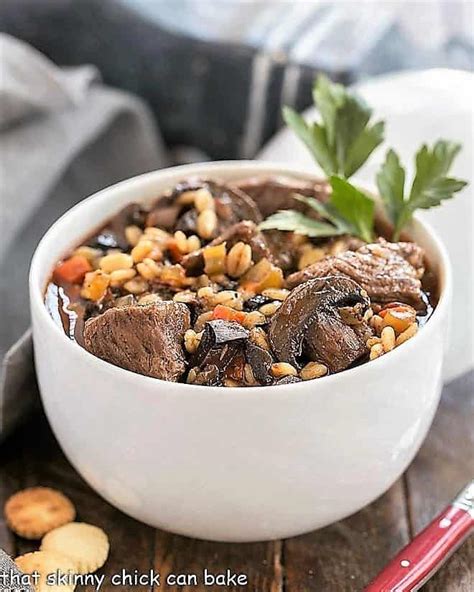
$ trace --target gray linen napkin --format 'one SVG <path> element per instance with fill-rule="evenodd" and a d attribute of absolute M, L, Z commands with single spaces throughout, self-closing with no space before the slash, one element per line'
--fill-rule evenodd
<path fill-rule="evenodd" d="M 99 83 L 96 69 L 88 66 L 62 70 L 26 44 L 6 35 L 0 35 L 0 54 L 2 74 L 0 78 L 0 188 L 1 210 L 0 277 L 0 358 L 2 365 L 0 376 L 0 441 L 24 413 L 29 404 L 28 394 L 35 391 L 24 387 L 32 378 L 31 345 L 28 333 L 15 343 L 29 327 L 29 315 L 27 279 L 30 260 L 38 241 L 51 224 L 76 202 L 109 185 L 131 176 L 165 166 L 168 162 L 161 140 L 149 111 L 142 101 L 130 94 L 108 88 Z"/>
<path fill-rule="evenodd" d="M 19 576 L 21 573 L 16 566 L 10 557 L 0 548 L 0 576 L 5 573 L 7 581 L 4 582 L 2 578 L 0 578 L 0 592 L 20 592 L 33 592 L 33 588 L 30 586 L 17 586 L 11 581 L 12 577 Z"/>

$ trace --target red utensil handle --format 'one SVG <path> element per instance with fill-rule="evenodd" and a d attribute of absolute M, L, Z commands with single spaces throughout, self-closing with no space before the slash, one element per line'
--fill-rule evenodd
<path fill-rule="evenodd" d="M 465 509 L 450 505 L 442 512 L 402 550 L 397 555 L 371 583 L 365 588 L 365 592 L 411 592 L 419 589 L 439 568 L 443 563 L 474 530 L 474 517 Z"/>

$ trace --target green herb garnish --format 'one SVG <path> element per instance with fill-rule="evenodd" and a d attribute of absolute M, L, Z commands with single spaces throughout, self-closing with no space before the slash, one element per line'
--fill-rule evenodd
<path fill-rule="evenodd" d="M 365 162 L 377 146 L 383 141 L 384 125 L 383 120 L 369 126 L 372 111 L 362 99 L 351 93 L 343 85 L 332 83 L 326 76 L 320 75 L 315 82 L 313 89 L 313 98 L 321 116 L 321 123 L 314 122 L 310 123 L 289 107 L 283 107 L 283 116 L 285 121 L 308 147 L 314 158 L 328 176 L 333 174 L 348 178 L 354 174 Z"/>
<path fill-rule="evenodd" d="M 284 231 L 289 231 L 315 238 L 323 238 L 345 234 L 345 231 L 340 230 L 331 224 L 313 219 L 295 210 L 280 210 L 266 219 L 259 227 L 262 230 L 274 229 Z"/>
<path fill-rule="evenodd" d="M 369 126 L 372 111 L 363 100 L 346 90 L 342 85 L 333 83 L 326 76 L 318 76 L 313 88 L 313 98 L 319 110 L 321 122 L 308 123 L 290 107 L 283 107 L 283 115 L 286 122 L 307 146 L 314 158 L 328 176 L 333 191 L 327 204 L 312 198 L 294 195 L 318 213 L 320 219 L 314 219 L 294 210 L 282 210 L 268 217 L 259 227 L 264 230 L 275 229 L 294 232 L 316 238 L 350 234 L 357 236 L 367 242 L 373 240 L 375 202 L 347 181 L 364 163 L 377 146 L 383 141 L 384 125 L 383 120 Z M 430 149 L 424 144 L 416 155 L 416 172 L 409 195 L 405 195 L 405 172 L 395 151 L 389 150 L 376 179 L 380 195 L 388 216 L 394 227 L 393 240 L 398 241 L 403 228 L 417 209 L 427 209 L 440 205 L 443 200 L 451 198 L 466 185 L 465 181 L 447 176 L 453 162 L 460 149 L 460 144 L 440 140 Z"/>
<path fill-rule="evenodd" d="M 373 236 L 374 202 L 346 180 L 360 168 L 374 150 L 383 141 L 384 121 L 369 125 L 372 112 L 363 100 L 348 91 L 342 85 L 333 83 L 325 76 L 320 75 L 313 86 L 313 97 L 321 116 L 321 123 L 308 123 L 290 107 L 283 107 L 283 115 L 286 122 L 307 146 L 315 159 L 330 179 L 332 195 L 328 203 L 324 204 L 315 199 L 302 196 L 294 196 L 319 213 L 320 220 L 316 220 L 294 210 L 279 211 L 268 218 L 260 225 L 261 229 L 274 229 L 290 231 L 316 238 L 329 237 L 345 234 L 352 234 L 370 242 Z"/>
<path fill-rule="evenodd" d="M 415 160 L 416 168 L 415 175 L 409 195 L 405 195 L 405 170 L 401 165 L 398 156 L 393 149 L 388 151 L 385 160 L 376 177 L 378 188 L 387 213 L 394 227 L 392 240 L 397 241 L 403 228 L 411 218 L 416 209 L 428 209 L 440 205 L 443 200 L 452 198 L 454 194 L 464 188 L 467 183 L 462 180 L 447 176 L 455 157 L 460 150 L 461 145 L 439 139 L 431 150 L 426 144 L 417 152 Z"/>
<path fill-rule="evenodd" d="M 260 226 L 261 230 L 275 229 L 293 232 L 315 238 L 331 237 L 346 234 L 352 234 L 369 243 L 373 238 L 374 213 L 375 207 L 373 200 L 360 191 L 346 180 L 334 175 L 329 178 L 332 189 L 331 197 L 326 205 L 316 199 L 298 195 L 293 196 L 317 212 L 322 220 L 316 220 L 294 210 L 282 210 L 268 217 Z"/>
<path fill-rule="evenodd" d="M 367 242 L 371 242 L 373 239 L 375 204 L 373 200 L 347 181 L 335 176 L 331 176 L 330 181 L 332 192 L 329 203 L 349 225 L 349 234 L 356 236 Z"/>

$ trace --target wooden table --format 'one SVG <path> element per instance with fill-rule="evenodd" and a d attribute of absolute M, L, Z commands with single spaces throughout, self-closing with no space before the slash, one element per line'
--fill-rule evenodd
<path fill-rule="evenodd" d="M 77 474 L 62 454 L 43 415 L 39 412 L 0 448 L 0 505 L 13 492 L 24 487 L 40 484 L 58 488 L 70 496 L 76 505 L 80 520 L 101 526 L 109 535 L 111 542 L 111 554 L 103 572 L 108 576 L 100 591 L 135 590 L 152 590 L 151 586 L 119 587 L 111 585 L 109 577 L 123 568 L 148 572 L 152 567 L 161 573 L 161 590 L 214 590 L 219 588 L 199 586 L 167 586 L 164 582 L 166 574 L 192 573 L 201 574 L 205 567 L 214 574 L 228 569 L 248 575 L 248 584 L 238 590 L 274 592 L 306 592 L 359 591 L 412 536 L 428 523 L 474 474 L 474 399 L 473 374 L 453 384 L 446 390 L 429 436 L 417 457 L 403 477 L 381 498 L 352 517 L 319 531 L 284 541 L 250 544 L 223 544 L 197 541 L 155 530 L 129 518 L 113 508 L 94 493 Z M 474 592 L 474 537 L 470 538 L 423 589 L 430 592 Z M 13 536 L 4 524 L 2 515 L 0 519 L 0 546 L 13 556 L 34 549 L 34 545 Z"/>

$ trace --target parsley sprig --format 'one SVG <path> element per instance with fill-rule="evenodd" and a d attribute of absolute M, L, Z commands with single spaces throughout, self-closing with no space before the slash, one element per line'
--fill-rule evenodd
<path fill-rule="evenodd" d="M 321 122 L 308 123 L 290 107 L 284 107 L 283 115 L 286 122 L 306 145 L 315 159 L 328 176 L 332 191 L 329 201 L 325 203 L 303 196 L 294 196 L 319 214 L 316 219 L 294 210 L 282 210 L 268 217 L 260 226 L 263 230 L 274 229 L 290 231 L 316 238 L 330 237 L 345 234 L 357 236 L 367 242 L 373 241 L 375 204 L 372 199 L 346 180 L 357 171 L 383 140 L 384 121 L 370 124 L 372 111 L 363 101 L 340 85 L 330 82 L 326 76 L 319 76 L 313 88 L 313 97 L 321 115 Z M 427 209 L 440 205 L 443 200 L 451 198 L 466 185 L 465 181 L 447 176 L 460 147 L 457 143 L 440 140 L 431 148 L 424 144 L 415 156 L 416 171 L 409 195 L 405 194 L 405 172 L 396 153 L 392 150 L 388 151 L 384 162 L 376 177 L 377 184 L 385 210 L 394 227 L 393 240 L 399 240 L 401 231 L 417 209 Z"/>
<path fill-rule="evenodd" d="M 282 210 L 268 217 L 259 227 L 263 230 L 274 229 L 291 231 L 314 238 L 331 237 L 346 234 L 358 236 L 368 243 L 373 239 L 374 214 L 375 206 L 374 201 L 344 179 L 334 175 L 328 178 L 332 189 L 330 199 L 326 204 L 314 198 L 296 195 L 294 197 L 318 213 L 320 220 L 316 220 L 300 212 L 293 210 Z"/>
<path fill-rule="evenodd" d="M 383 120 L 369 126 L 372 111 L 361 98 L 350 92 L 340 84 L 332 83 L 325 75 L 320 75 L 315 82 L 313 89 L 313 100 L 318 107 L 322 122 L 308 122 L 290 107 L 283 107 L 283 116 L 285 121 L 307 146 L 315 159 L 327 175 L 339 175 L 349 179 L 364 163 L 377 146 L 383 141 L 384 125 Z"/>
<path fill-rule="evenodd" d="M 405 194 L 405 169 L 401 166 L 399 158 L 395 151 L 391 149 L 387 152 L 386 158 L 376 177 L 377 185 L 387 213 L 394 227 L 393 240 L 397 241 L 403 228 L 411 218 L 415 209 L 428 209 L 440 205 L 443 200 L 452 198 L 454 194 L 466 186 L 466 182 L 456 178 L 447 176 L 454 160 L 462 147 L 458 144 L 442 140 L 438 140 L 431 149 L 424 144 L 417 153 L 415 160 L 416 169 L 414 179 L 409 194 Z"/>

